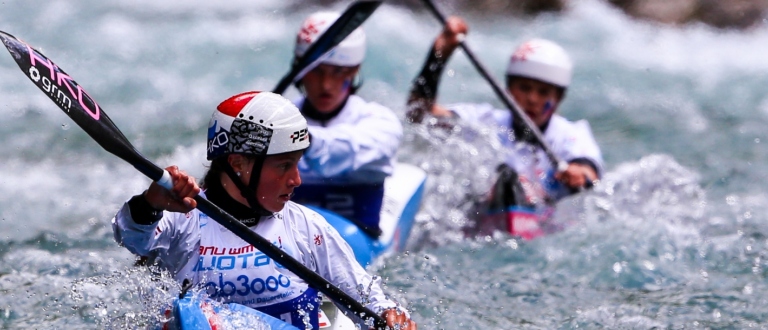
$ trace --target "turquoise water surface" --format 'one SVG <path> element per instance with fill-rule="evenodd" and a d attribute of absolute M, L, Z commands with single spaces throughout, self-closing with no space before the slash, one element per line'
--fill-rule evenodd
<path fill-rule="evenodd" d="M 533 36 L 556 40 L 570 52 L 576 65 L 573 84 L 559 111 L 568 119 L 588 119 L 605 156 L 606 177 L 594 190 L 561 202 L 554 219 L 567 225 L 564 231 L 533 241 L 520 241 L 502 235 L 465 240 L 460 229 L 468 220 L 469 198 L 483 195 L 490 185 L 493 169 L 503 150 L 487 143 L 492 127 L 468 127 L 452 132 L 404 123 L 406 132 L 399 160 L 418 165 L 430 173 L 424 204 L 406 252 L 384 259 L 371 270 L 386 278 L 386 291 L 408 306 L 421 329 L 686 328 L 768 328 L 768 260 L 768 166 L 768 99 L 765 92 L 768 85 L 768 28 L 765 24 L 746 31 L 723 31 L 700 25 L 673 27 L 635 21 L 596 0 L 577 0 L 564 13 L 531 19 L 467 15 L 471 30 L 467 41 L 484 64 L 501 80 L 507 57 L 518 43 Z M 176 164 L 199 177 L 204 171 L 205 129 L 214 107 L 227 97 L 246 90 L 270 90 L 287 70 L 291 60 L 294 35 L 305 15 L 321 8 L 280 1 L 71 1 L 7 0 L 0 3 L 0 30 L 16 35 L 41 50 L 81 84 L 141 152 L 161 166 Z M 0 326 L 4 328 L 143 328 L 157 319 L 157 311 L 179 290 L 170 282 L 151 282 L 149 273 L 133 267 L 133 257 L 113 241 L 109 220 L 123 202 L 150 182 L 126 163 L 105 152 L 26 79 L 9 56 L 0 54 L 0 253 Z M 440 26 L 429 14 L 384 4 L 365 24 L 369 44 L 361 96 L 390 107 L 403 119 L 406 94 Z M 441 102 L 497 102 L 488 86 L 459 51 L 452 60 L 441 84 Z"/>

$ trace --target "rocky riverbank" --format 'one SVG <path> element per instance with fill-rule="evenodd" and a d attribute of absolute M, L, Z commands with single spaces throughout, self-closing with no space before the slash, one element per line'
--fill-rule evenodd
<path fill-rule="evenodd" d="M 693 22 L 701 22 L 719 28 L 729 28 L 744 29 L 756 26 L 762 23 L 768 11 L 768 0 L 605 0 L 620 8 L 630 15 L 635 17 L 657 21 L 669 24 L 683 24 Z"/>
<path fill-rule="evenodd" d="M 768 12 L 768 0 L 601 0 L 619 8 L 629 15 L 641 19 L 654 21 L 666 24 L 681 25 L 697 22 L 705 23 L 714 27 L 726 29 L 747 29 L 762 24 Z M 556 12 L 567 11 L 570 3 L 578 0 L 434 0 L 447 12 L 458 12 L 477 11 L 489 13 L 508 15 L 536 15 L 546 12 Z M 420 0 L 387 0 L 387 3 L 404 6 L 418 10 L 424 7 Z M 319 0 L 320 3 L 333 3 L 339 0 Z"/>

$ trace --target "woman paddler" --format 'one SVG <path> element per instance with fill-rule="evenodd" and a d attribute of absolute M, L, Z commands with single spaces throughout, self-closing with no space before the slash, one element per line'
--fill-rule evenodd
<path fill-rule="evenodd" d="M 173 188 L 170 192 L 153 183 L 141 194 L 132 197 L 119 211 L 112 222 L 116 241 L 136 255 L 149 256 L 151 262 L 170 272 L 178 282 L 189 279 L 194 285 L 204 286 L 210 298 L 246 305 L 304 329 L 304 315 L 309 315 L 311 326 L 318 329 L 318 292 L 301 279 L 196 209 L 194 197 L 199 193 L 259 234 L 375 312 L 380 313 L 390 326 L 398 325 L 402 329 L 416 329 L 416 325 L 403 308 L 385 296 L 380 286 L 380 280 L 368 274 L 356 260 L 350 247 L 321 215 L 290 200 L 295 188 L 301 184 L 298 166 L 300 158 L 310 144 L 306 120 L 292 103 L 277 94 L 266 92 L 248 92 L 231 97 L 219 105 L 209 122 L 207 157 L 212 163 L 202 182 L 203 192 L 191 176 L 173 166 L 167 168 L 173 179 Z"/>

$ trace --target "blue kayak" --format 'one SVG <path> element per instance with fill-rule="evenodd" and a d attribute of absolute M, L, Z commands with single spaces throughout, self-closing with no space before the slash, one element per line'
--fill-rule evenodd
<path fill-rule="evenodd" d="M 222 304 L 214 302 L 200 296 L 200 294 L 187 293 L 184 297 L 174 300 L 173 305 L 165 314 L 171 319 L 160 326 L 158 330 L 205 330 L 242 329 L 297 330 L 300 329 L 283 321 L 243 305 L 235 304 Z"/>
<path fill-rule="evenodd" d="M 419 168 L 410 164 L 396 163 L 393 175 L 387 178 L 384 187 L 384 199 L 380 217 L 379 227 L 382 234 L 375 238 L 367 234 L 351 221 L 331 211 L 309 205 L 307 206 L 323 215 L 327 220 L 342 236 L 352 248 L 359 263 L 364 267 L 368 266 L 374 259 L 389 254 L 403 251 L 405 247 L 417 213 L 420 207 L 424 188 L 427 176 L 425 172 Z"/>

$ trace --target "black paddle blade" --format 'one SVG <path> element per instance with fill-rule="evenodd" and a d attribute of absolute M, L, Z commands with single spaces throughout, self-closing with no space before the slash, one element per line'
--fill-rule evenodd
<path fill-rule="evenodd" d="M 107 151 L 119 157 L 133 165 L 143 173 L 154 180 L 160 179 L 163 171 L 140 155 L 97 103 L 86 91 L 63 70 L 44 55 L 26 43 L 7 33 L 0 31 L 0 39 L 25 75 L 79 126 Z"/>
<path fill-rule="evenodd" d="M 284 76 L 276 87 L 271 91 L 277 94 L 282 94 L 299 73 L 317 60 L 323 55 L 339 44 L 365 21 L 378 7 L 383 2 L 380 0 L 366 0 L 352 3 L 339 18 L 313 43 L 299 60 L 293 64 L 290 72 Z"/>

